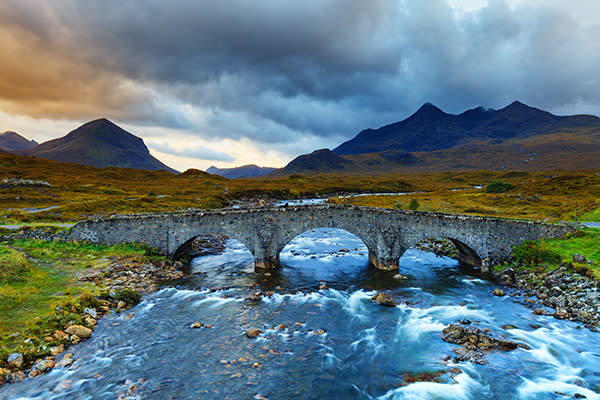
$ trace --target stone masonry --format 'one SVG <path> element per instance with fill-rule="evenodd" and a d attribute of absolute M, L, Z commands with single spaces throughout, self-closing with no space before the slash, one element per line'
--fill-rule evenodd
<path fill-rule="evenodd" d="M 310 206 L 234 209 L 170 213 L 123 215 L 80 222 L 72 228 L 71 239 L 111 245 L 123 242 L 140 242 L 156 248 L 164 254 L 173 257 L 183 254 L 197 235 L 221 233 L 241 241 L 254 256 L 256 268 L 274 268 L 278 266 L 280 251 L 295 237 L 309 230 L 319 228 L 337 228 L 350 232 L 362 240 L 368 248 L 370 261 L 377 269 L 390 270 L 397 269 L 399 259 L 406 249 L 425 239 L 444 237 L 452 241 L 460 251 L 462 261 L 474 265 L 489 265 L 507 260 L 513 247 L 527 240 L 562 236 L 574 229 L 568 226 L 470 216 L 352 206 L 318 205 Z"/>

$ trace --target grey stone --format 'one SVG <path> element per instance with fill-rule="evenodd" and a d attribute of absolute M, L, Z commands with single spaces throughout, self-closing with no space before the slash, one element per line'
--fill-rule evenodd
<path fill-rule="evenodd" d="M 470 216 L 352 206 L 325 205 L 307 206 L 217 210 L 213 211 L 194 211 L 171 214 L 166 213 L 126 215 L 80 222 L 72 228 L 71 239 L 96 243 L 114 244 L 124 242 L 141 242 L 157 249 L 169 256 L 177 256 L 190 251 L 191 245 L 197 236 L 205 234 L 224 234 L 243 243 L 254 256 L 255 268 L 273 268 L 279 266 L 279 254 L 283 247 L 298 235 L 313 229 L 331 227 L 345 230 L 359 237 L 369 250 L 369 259 L 376 268 L 387 270 L 397 269 L 399 259 L 406 249 L 431 237 L 446 237 L 459 249 L 459 259 L 464 262 L 480 266 L 496 264 L 509 259 L 513 247 L 527 240 L 560 236 L 575 230 L 568 226 Z"/>

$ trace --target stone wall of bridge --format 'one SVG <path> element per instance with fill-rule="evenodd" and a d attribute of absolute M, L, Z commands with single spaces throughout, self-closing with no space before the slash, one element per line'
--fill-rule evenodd
<path fill-rule="evenodd" d="M 223 233 L 243 243 L 254 256 L 256 268 L 273 268 L 279 266 L 279 253 L 293 238 L 311 229 L 331 227 L 346 230 L 361 239 L 369 250 L 369 257 L 374 266 L 380 269 L 397 269 L 399 259 L 404 251 L 415 244 L 428 238 L 443 237 L 450 239 L 457 247 L 464 261 L 473 264 L 491 264 L 505 261 L 510 255 L 512 248 L 526 240 L 561 236 L 574 229 L 568 226 L 469 216 L 351 206 L 319 205 L 307 206 L 241 209 L 171 213 L 126 215 L 80 222 L 73 227 L 71 235 L 74 240 L 86 240 L 96 243 L 114 244 L 124 242 L 140 242 L 156 248 L 164 254 L 174 256 L 181 247 L 200 234 Z"/>

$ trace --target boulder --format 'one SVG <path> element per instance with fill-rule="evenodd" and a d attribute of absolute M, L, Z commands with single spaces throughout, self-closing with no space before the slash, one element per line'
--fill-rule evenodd
<path fill-rule="evenodd" d="M 92 330 L 88 328 L 81 325 L 73 325 L 64 330 L 64 331 L 70 335 L 75 335 L 82 339 L 91 337 L 92 331 Z"/>
<path fill-rule="evenodd" d="M 391 307 L 395 307 L 397 304 L 395 300 L 389 295 L 385 293 L 381 292 L 380 292 L 376 294 L 376 295 L 372 297 L 372 301 L 376 302 L 378 304 L 385 306 Z"/>
<path fill-rule="evenodd" d="M 493 290 L 492 294 L 496 296 L 505 296 L 506 294 L 502 289 L 498 288 L 497 288 Z"/>
<path fill-rule="evenodd" d="M 461 347 L 455 351 L 458 355 L 455 361 L 468 361 L 479 364 L 485 364 L 485 352 L 497 349 L 507 351 L 513 350 L 519 347 L 528 348 L 527 345 L 514 342 L 494 336 L 493 335 L 478 328 L 470 326 L 466 326 L 459 324 L 451 324 L 442 330 L 443 335 L 442 340 L 451 343 L 461 345 Z"/>

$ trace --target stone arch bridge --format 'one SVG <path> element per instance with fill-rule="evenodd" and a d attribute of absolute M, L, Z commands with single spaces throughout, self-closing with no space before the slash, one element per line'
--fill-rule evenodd
<path fill-rule="evenodd" d="M 71 237 L 75 240 L 86 240 L 96 243 L 113 244 L 125 242 L 140 242 L 156 248 L 164 254 L 172 257 L 181 253 L 200 234 L 223 233 L 242 242 L 254 256 L 256 268 L 273 268 L 279 266 L 279 255 L 284 246 L 297 236 L 311 229 L 331 227 L 345 230 L 360 238 L 368 248 L 370 261 L 378 269 L 389 270 L 398 268 L 399 259 L 406 249 L 421 241 L 436 237 L 444 237 L 453 242 L 458 249 L 462 261 L 474 265 L 488 265 L 508 260 L 513 247 L 527 240 L 562 236 L 574 229 L 568 226 L 470 216 L 352 206 L 319 205 L 305 206 L 216 210 L 170 213 L 122 215 L 113 217 L 79 222 L 72 229 Z"/>

